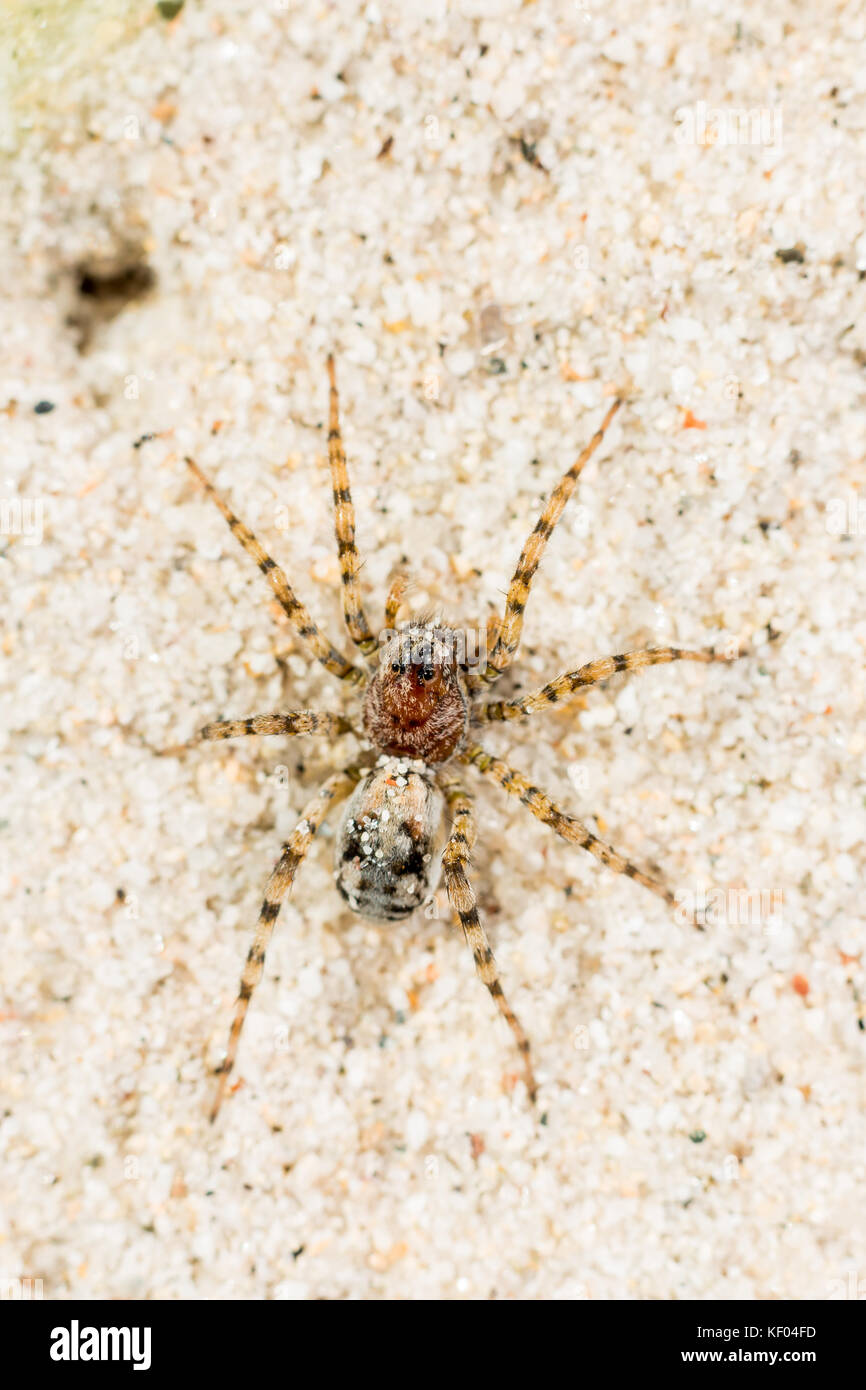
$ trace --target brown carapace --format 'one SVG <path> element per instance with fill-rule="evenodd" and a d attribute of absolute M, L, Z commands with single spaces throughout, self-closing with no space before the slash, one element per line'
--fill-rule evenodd
<path fill-rule="evenodd" d="M 363 713 L 364 729 L 371 744 L 385 753 L 406 756 L 435 766 L 447 762 L 464 740 L 469 723 L 469 700 L 460 677 L 458 662 L 459 634 L 454 630 L 410 622 L 383 644 L 377 669 L 367 685 Z"/>
<path fill-rule="evenodd" d="M 406 597 L 407 577 L 403 570 L 395 574 L 385 603 L 385 627 L 376 637 L 369 627 L 361 596 L 353 508 L 340 429 L 333 357 L 329 357 L 330 400 L 328 445 L 346 627 L 363 660 L 357 665 L 332 646 L 295 594 L 284 573 L 190 459 L 186 460 L 246 552 L 255 560 L 296 631 L 314 657 L 338 679 L 363 690 L 363 739 L 346 715 L 305 710 L 279 712 L 208 724 L 181 749 L 206 741 L 256 734 L 337 736 L 354 732 L 364 745 L 356 761 L 328 778 L 306 805 L 269 878 L 246 962 L 210 1119 L 214 1120 L 225 1095 L 250 999 L 262 975 L 266 950 L 283 900 L 316 833 L 336 802 L 347 801 L 336 838 L 335 884 L 352 911 L 376 920 L 403 920 L 431 898 L 441 873 L 452 909 L 473 954 L 478 973 L 512 1031 L 521 1056 L 527 1093 L 534 1102 L 537 1093 L 527 1036 L 504 995 L 468 873 L 476 831 L 472 797 L 463 782 L 462 770 L 478 769 L 567 842 L 588 851 L 613 871 L 625 874 L 674 905 L 674 895 L 665 885 L 616 852 L 521 774 L 486 751 L 475 739 L 472 725 L 527 717 L 615 674 L 685 659 L 705 663 L 734 658 L 737 650 L 642 649 L 596 660 L 563 674 L 532 694 L 508 701 L 485 701 L 486 691 L 509 667 L 519 648 L 526 600 L 545 547 L 585 465 L 597 448 L 622 401 L 614 399 L 596 433 L 555 486 L 523 548 L 507 593 L 503 617 L 489 626 L 490 648 L 479 662 L 467 663 L 461 631 L 416 618 L 394 627 Z M 446 810 L 451 816 L 446 835 L 439 833 Z"/>

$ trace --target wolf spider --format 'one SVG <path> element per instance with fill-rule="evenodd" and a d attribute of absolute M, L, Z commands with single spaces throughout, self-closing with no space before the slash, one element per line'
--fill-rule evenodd
<path fill-rule="evenodd" d="M 477 972 L 512 1031 L 523 1062 L 526 1091 L 534 1103 L 536 1091 L 528 1038 L 505 996 L 467 871 L 476 830 L 472 798 L 459 773 L 472 766 L 517 799 L 559 836 L 675 905 L 672 891 L 615 851 L 519 772 L 485 750 L 469 731 L 472 724 L 508 721 L 532 715 L 619 672 L 681 660 L 709 662 L 732 659 L 714 649 L 645 648 L 594 660 L 517 699 L 492 702 L 479 699 L 511 665 L 519 646 L 527 597 L 547 542 L 588 460 L 595 453 L 623 400 L 615 398 L 597 431 L 553 490 L 523 548 L 507 593 L 504 614 L 492 627 L 484 668 L 469 670 L 459 631 L 414 618 L 395 628 L 408 583 L 405 569 L 395 573 L 386 597 L 384 631 L 375 636 L 367 623 L 360 589 L 354 513 L 341 434 L 333 355 L 329 355 L 329 455 L 345 624 L 362 660 L 353 663 L 330 643 L 290 585 L 286 575 L 224 501 L 191 458 L 185 460 L 241 544 L 262 570 L 300 639 L 330 673 L 363 693 L 363 729 L 371 747 L 353 764 L 328 778 L 305 807 L 267 882 L 253 941 L 247 956 L 210 1120 L 214 1121 L 226 1093 L 250 999 L 262 976 L 266 951 L 283 900 L 314 837 L 333 805 L 348 798 L 336 838 L 336 885 L 351 910 L 367 918 L 392 921 L 407 917 L 429 899 L 443 871 L 448 898 L 474 957 Z M 173 753 L 202 742 L 248 735 L 358 735 L 348 717 L 303 709 L 211 723 Z M 442 850 L 438 829 L 448 806 L 451 830 Z"/>

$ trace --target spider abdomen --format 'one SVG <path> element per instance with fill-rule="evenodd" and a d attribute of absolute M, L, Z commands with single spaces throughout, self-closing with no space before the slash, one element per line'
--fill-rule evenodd
<path fill-rule="evenodd" d="M 445 802 L 423 761 L 384 757 L 358 786 L 346 805 L 336 840 L 336 886 L 353 911 L 371 919 L 392 920 L 403 919 L 423 904 L 435 887 L 440 867 L 438 836 Z"/>

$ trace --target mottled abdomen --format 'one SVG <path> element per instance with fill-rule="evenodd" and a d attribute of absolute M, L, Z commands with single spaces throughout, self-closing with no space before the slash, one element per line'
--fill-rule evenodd
<path fill-rule="evenodd" d="M 440 864 L 439 830 L 443 813 L 443 798 L 423 762 L 385 756 L 358 786 L 346 806 L 337 836 L 335 877 L 338 889 L 353 910 L 368 918 L 394 920 L 408 916 L 428 898 L 438 879 Z"/>

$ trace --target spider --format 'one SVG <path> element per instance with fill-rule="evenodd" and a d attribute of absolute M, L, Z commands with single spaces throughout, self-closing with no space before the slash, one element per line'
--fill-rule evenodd
<path fill-rule="evenodd" d="M 570 844 L 589 852 L 614 872 L 626 875 L 675 906 L 675 895 L 659 880 L 631 863 L 525 777 L 476 742 L 475 725 L 527 718 L 614 674 L 681 660 L 708 662 L 733 659 L 730 652 L 663 647 L 641 649 L 598 659 L 564 673 L 530 694 L 504 701 L 484 700 L 484 694 L 510 667 L 519 649 L 527 597 L 546 546 L 584 467 L 602 441 L 624 398 L 616 396 L 594 435 L 552 491 L 522 551 L 507 592 L 503 616 L 492 623 L 482 662 L 471 670 L 461 632 L 418 617 L 395 626 L 406 597 L 409 576 L 402 566 L 393 575 L 384 605 L 385 628 L 376 635 L 367 622 L 359 581 L 360 558 L 355 542 L 355 518 L 340 427 L 334 358 L 329 354 L 329 456 L 345 625 L 361 657 L 353 662 L 331 644 L 293 590 L 285 574 L 211 484 L 191 457 L 185 461 L 223 516 L 237 539 L 263 572 L 297 634 L 322 666 L 363 696 L 362 721 L 368 747 L 353 764 L 327 778 L 305 807 L 267 882 L 251 946 L 247 956 L 210 1118 L 214 1122 L 225 1096 L 251 998 L 263 974 L 265 956 L 279 911 L 314 837 L 335 804 L 346 802 L 336 837 L 336 887 L 352 911 L 372 920 L 403 920 L 429 900 L 443 874 L 448 899 L 474 957 L 477 972 L 511 1030 L 522 1060 L 526 1091 L 534 1104 L 537 1092 L 528 1037 L 505 996 L 468 873 L 476 829 L 473 800 L 462 773 L 473 768 L 521 802 L 535 817 Z M 337 713 L 297 710 L 209 723 L 174 753 L 203 742 L 252 735 L 359 735 L 348 717 Z M 451 818 L 446 838 L 439 832 L 446 810 Z"/>

